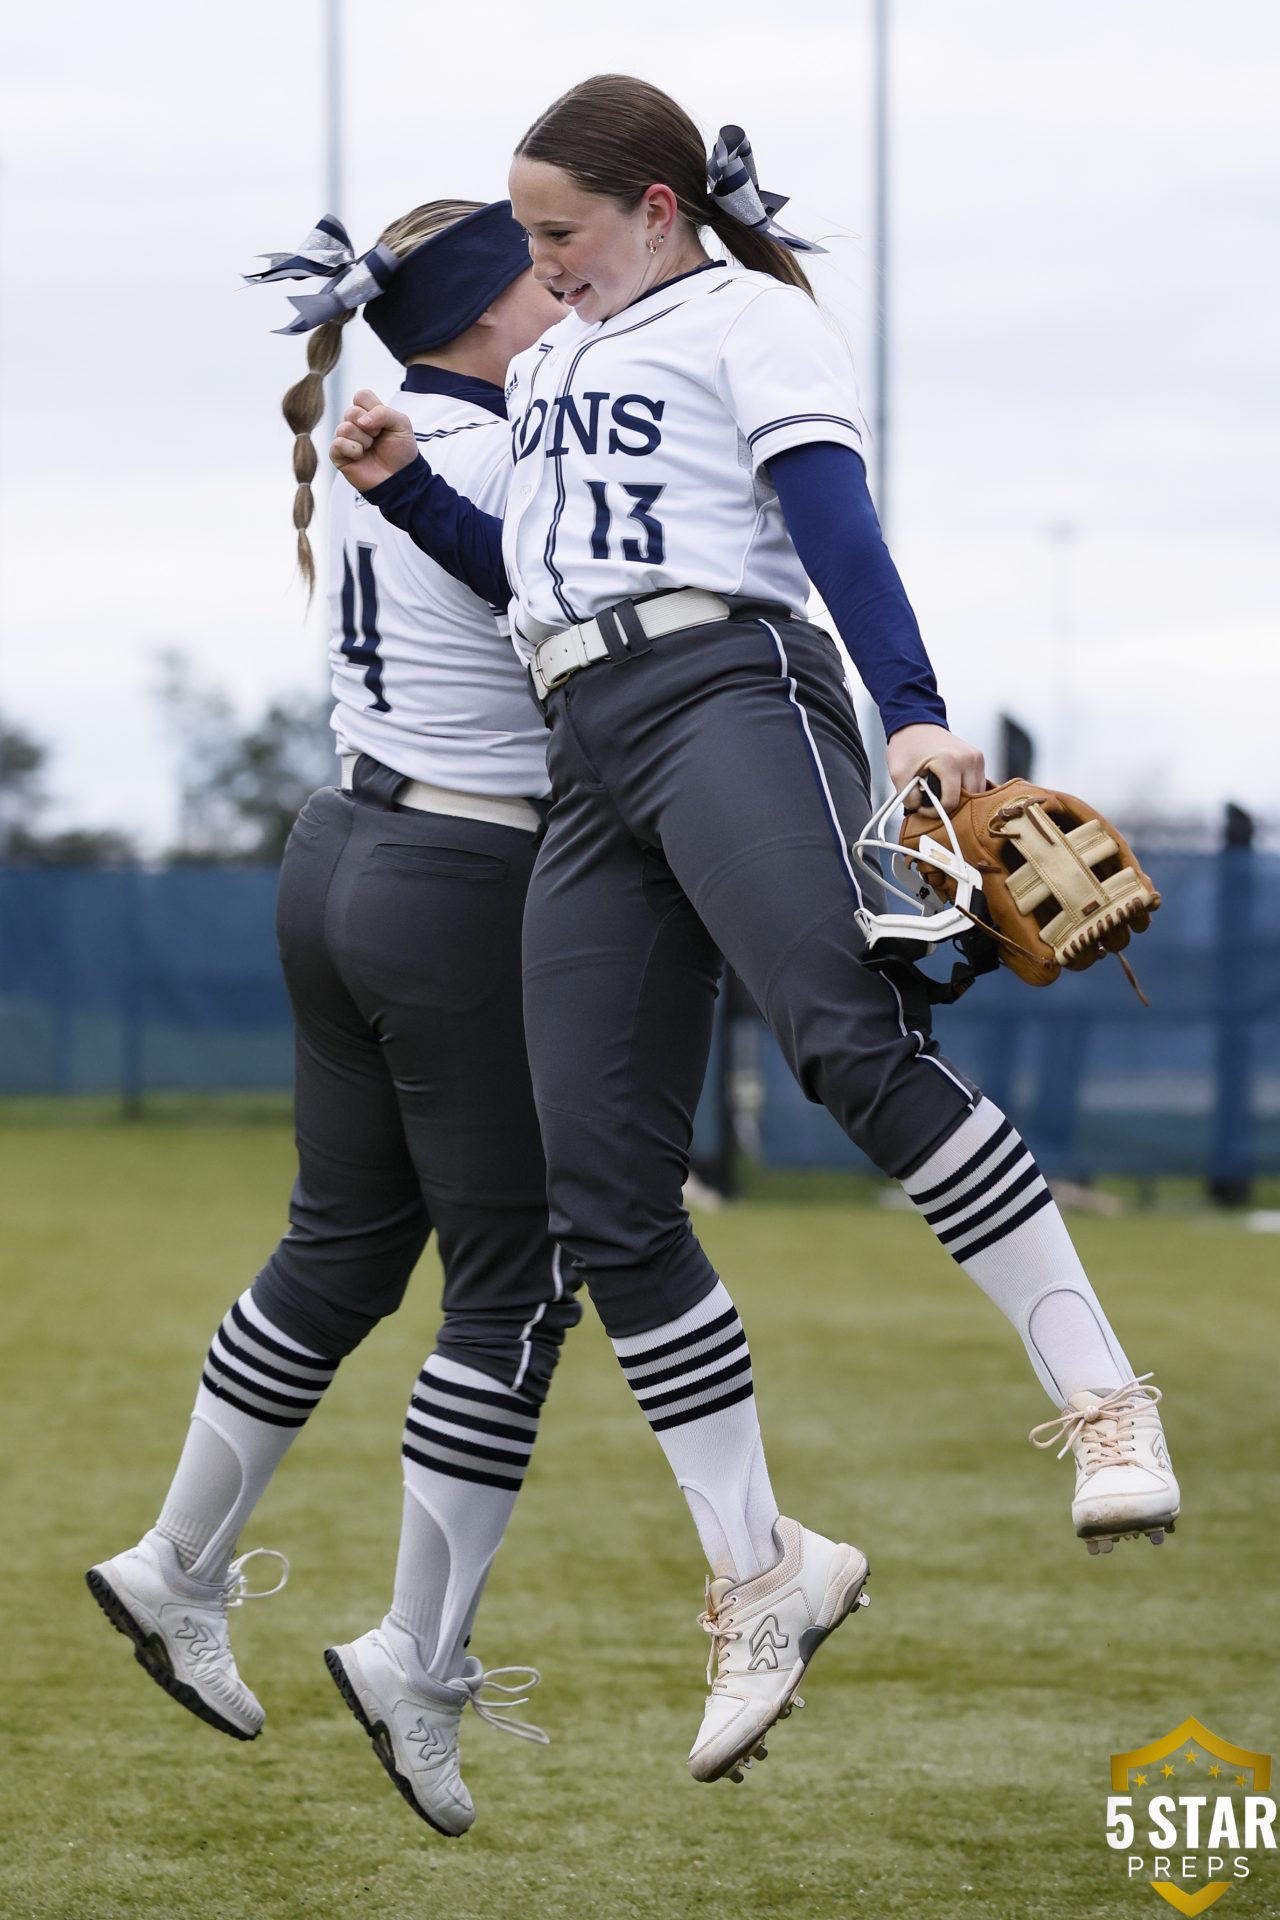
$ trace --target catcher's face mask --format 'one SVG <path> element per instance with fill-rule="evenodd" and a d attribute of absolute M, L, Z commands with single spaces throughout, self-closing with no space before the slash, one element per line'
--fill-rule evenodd
<path fill-rule="evenodd" d="M 897 842 L 886 838 L 886 822 L 910 790 L 906 787 L 878 810 L 851 850 L 856 860 L 889 892 L 915 909 L 911 914 L 857 911 L 857 921 L 868 943 L 866 962 L 873 965 L 921 958 L 943 940 L 956 940 L 965 962 L 941 997 L 955 997 L 972 978 L 1001 962 L 1032 986 L 1052 984 L 1065 968 L 1080 972 L 1114 951 L 1140 998 L 1142 993 L 1120 949 L 1147 926 L 1161 898 L 1122 834 L 1099 812 L 1072 795 L 1016 779 L 969 794 L 948 815 L 933 787 L 917 772 L 908 787 L 920 786 L 940 824 L 937 835 L 928 832 L 923 814 L 905 815 Z"/>
<path fill-rule="evenodd" d="M 969 932 L 977 916 L 973 901 L 983 893 L 980 873 L 964 859 L 951 821 L 943 808 L 939 795 L 923 776 L 915 775 L 877 810 L 850 849 L 854 859 L 880 886 L 913 909 L 910 913 L 874 912 L 863 906 L 854 914 L 872 957 L 885 941 L 908 942 L 913 953 L 923 958 L 943 942 Z M 925 834 L 913 850 L 888 837 L 888 822 L 901 810 L 906 794 L 918 787 L 937 814 L 946 842 Z M 955 903 L 944 899 L 926 882 L 919 868 L 926 864 L 956 882 Z"/>

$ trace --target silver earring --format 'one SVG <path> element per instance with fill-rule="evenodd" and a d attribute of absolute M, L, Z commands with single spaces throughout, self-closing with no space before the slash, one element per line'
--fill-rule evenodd
<path fill-rule="evenodd" d="M 656 253 L 658 249 L 663 243 L 665 238 L 665 234 L 659 233 L 658 235 L 650 237 L 646 244 L 648 252 L 652 255 Z"/>

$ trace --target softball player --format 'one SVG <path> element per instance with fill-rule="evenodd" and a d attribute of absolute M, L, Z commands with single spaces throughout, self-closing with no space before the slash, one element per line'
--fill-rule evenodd
<path fill-rule="evenodd" d="M 325 1654 L 332 1676 L 410 1805 L 441 1832 L 460 1834 L 475 1817 L 457 1762 L 462 1707 L 534 1740 L 545 1735 L 509 1717 L 515 1691 L 464 1652 L 483 1586 L 522 1482 L 563 1335 L 581 1316 L 547 1228 L 544 1166 L 528 1075 L 520 1002 L 519 941 L 524 899 L 545 814 L 545 738 L 500 613 L 443 572 L 347 487 L 334 488 L 328 556 L 334 719 L 342 786 L 314 793 L 298 818 L 282 864 L 277 931 L 295 1017 L 298 1172 L 287 1235 L 220 1324 L 208 1353 L 185 1448 L 157 1523 L 137 1546 L 90 1570 L 88 1585 L 152 1677 L 201 1719 L 237 1739 L 256 1737 L 264 1712 L 235 1669 L 226 1614 L 247 1593 L 235 1543 L 283 1456 L 324 1395 L 341 1361 L 400 1300 L 433 1228 L 444 1268 L 444 1323 L 414 1387 L 403 1434 L 404 1508 L 393 1604 L 381 1627 Z M 500 513 L 510 472 L 501 381 L 506 365 L 559 311 L 531 274 L 524 238 L 505 203 L 433 202 L 395 223 L 359 262 L 338 222 L 326 219 L 295 256 L 274 256 L 260 280 L 323 274 L 328 288 L 294 299 L 312 370 L 283 403 L 295 440 L 300 564 L 314 578 L 307 533 L 323 375 L 338 359 L 342 325 L 357 306 L 406 371 L 401 404 L 440 470 L 490 511 Z"/>
<path fill-rule="evenodd" d="M 894 788 L 932 767 L 945 805 L 984 782 L 982 755 L 951 733 L 920 634 L 867 496 L 852 370 L 843 343 L 815 307 L 773 195 L 761 195 L 742 130 L 725 128 L 708 167 L 694 124 L 663 93 L 615 75 L 586 82 L 552 105 L 518 146 L 509 186 L 539 280 L 559 296 L 566 317 L 512 364 L 507 384 L 514 472 L 501 529 L 433 476 L 398 416 L 361 393 L 340 430 L 333 457 L 386 515 L 497 600 L 510 584 L 515 637 L 547 716 L 555 803 L 525 912 L 526 1028 L 550 1180 L 552 1230 L 589 1288 L 625 1371 L 686 1495 L 712 1570 L 705 1614 L 717 1669 L 689 1766 L 700 1780 L 734 1774 L 792 1702 L 808 1658 L 863 1596 L 867 1559 L 778 1514 L 761 1445 L 746 1338 L 729 1294 L 692 1234 L 680 1197 L 722 953 L 747 985 L 805 1091 L 908 1193 L 947 1249 L 1016 1326 L 1077 1457 L 1076 1530 L 1097 1540 L 1170 1526 L 1179 1500 L 1154 1403 L 1111 1331 L 1034 1159 L 1003 1114 L 936 1048 L 920 976 L 902 963 L 870 969 L 854 913 L 864 902 L 848 849 L 868 818 L 868 767 L 835 645 L 803 617 L 812 577 L 882 715 Z M 699 234 L 708 228 L 741 265 L 709 258 Z"/>

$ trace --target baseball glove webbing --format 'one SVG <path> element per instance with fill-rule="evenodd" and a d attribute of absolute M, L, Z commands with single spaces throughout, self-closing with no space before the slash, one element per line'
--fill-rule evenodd
<path fill-rule="evenodd" d="M 1161 898 L 1126 839 L 1102 814 L 1074 796 L 1014 779 L 977 795 L 964 792 L 949 818 L 965 860 L 981 875 L 986 918 L 980 922 L 998 943 L 1001 960 L 1030 985 L 1044 986 L 1057 979 L 1063 968 L 1081 972 L 1109 953 L 1116 953 L 1138 996 L 1148 1004 L 1122 951 L 1132 934 L 1146 930 Z M 916 812 L 905 815 L 900 842 L 917 854 L 922 877 L 936 893 L 954 902 L 957 884 L 918 853 L 921 839 L 932 832 L 931 817 Z"/>

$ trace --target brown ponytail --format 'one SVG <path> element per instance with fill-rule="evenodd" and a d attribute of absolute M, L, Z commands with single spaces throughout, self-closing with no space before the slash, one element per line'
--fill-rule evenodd
<path fill-rule="evenodd" d="M 297 562 L 311 598 L 315 592 L 316 568 L 308 531 L 314 512 L 313 482 L 319 462 L 312 434 L 324 414 L 324 379 L 337 365 L 342 347 L 342 329 L 352 316 L 349 311 L 339 320 L 324 322 L 307 337 L 307 374 L 287 391 L 282 402 L 283 417 L 294 434 L 293 469 L 296 486 L 292 519 L 297 536 Z M 378 238 L 402 258 L 422 242 L 479 208 L 483 203 L 458 200 L 442 200 L 422 205 L 389 225 Z"/>
<path fill-rule="evenodd" d="M 558 166 L 585 191 L 613 198 L 630 210 L 655 182 L 669 186 L 675 194 L 680 215 L 696 230 L 709 227 L 740 264 L 812 294 L 812 287 L 792 250 L 735 220 L 708 195 L 706 154 L 696 124 L 667 94 L 644 82 L 625 75 L 597 75 L 562 95 L 528 130 L 516 148 L 516 155 Z"/>
<path fill-rule="evenodd" d="M 765 273 L 782 282 L 797 286 L 813 297 L 812 287 L 794 252 L 769 236 L 733 219 L 714 199 L 708 198 L 708 209 L 704 217 L 705 222 L 729 252 L 746 268 Z"/>
<path fill-rule="evenodd" d="M 311 435 L 324 413 L 324 377 L 334 369 L 340 356 L 343 327 L 352 316 L 349 312 L 339 320 L 325 322 L 309 335 L 307 343 L 308 373 L 287 391 L 282 403 L 283 417 L 294 434 L 293 471 L 297 485 L 293 508 L 293 524 L 297 534 L 297 561 L 311 599 L 315 589 L 316 569 L 308 532 L 314 509 L 314 496 L 311 484 L 317 471 L 318 457 Z"/>

